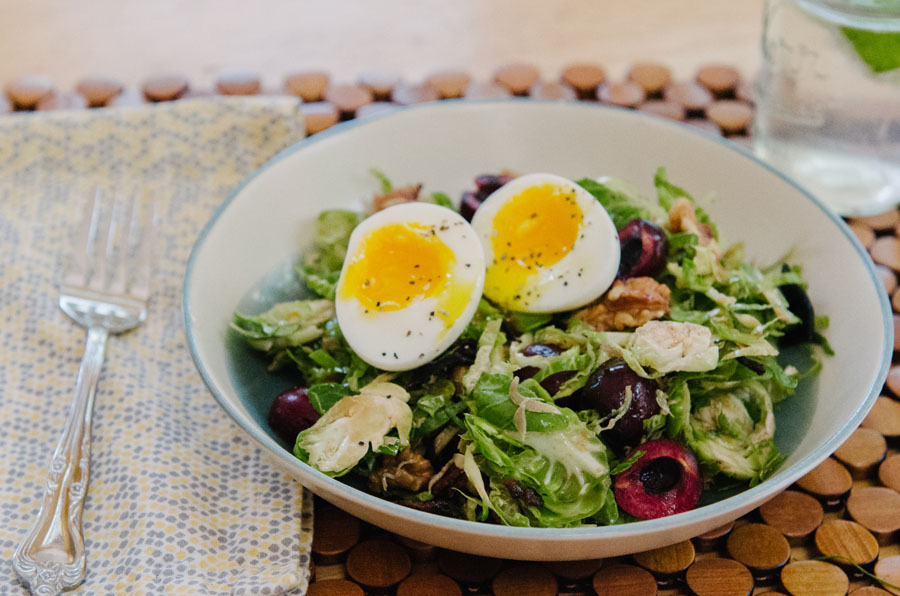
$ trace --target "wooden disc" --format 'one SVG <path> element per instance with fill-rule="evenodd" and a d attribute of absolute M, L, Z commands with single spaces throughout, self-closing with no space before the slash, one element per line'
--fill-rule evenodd
<path fill-rule="evenodd" d="M 324 94 L 324 99 L 336 106 L 341 114 L 352 116 L 360 106 L 373 102 L 374 98 L 372 92 L 365 87 L 355 84 L 337 84 L 329 87 Z"/>
<path fill-rule="evenodd" d="M 171 101 L 179 98 L 187 92 L 189 87 L 188 81 L 184 76 L 173 74 L 153 77 L 145 81 L 142 87 L 142 91 L 147 100 L 154 102 Z"/>
<path fill-rule="evenodd" d="M 870 226 L 874 229 L 880 231 L 886 231 L 900 224 L 900 210 L 893 208 L 881 213 L 870 216 L 850 218 L 851 222 L 863 222 Z"/>
<path fill-rule="evenodd" d="M 448 70 L 434 73 L 426 79 L 426 83 L 436 90 L 440 98 L 445 99 L 462 97 L 468 84 L 471 82 L 471 76 L 467 73 L 463 71 Z"/>
<path fill-rule="evenodd" d="M 314 102 L 302 104 L 301 110 L 304 120 L 307 134 L 311 135 L 326 129 L 338 123 L 340 116 L 337 107 L 328 102 Z"/>
<path fill-rule="evenodd" d="M 328 579 L 311 583 L 308 587 L 307 596 L 364 596 L 364 592 L 362 588 L 354 582 L 343 579 Z"/>
<path fill-rule="evenodd" d="M 406 548 L 413 560 L 420 562 L 433 560 L 437 551 L 437 547 L 429 544 L 405 537 L 397 536 L 396 539 Z"/>
<path fill-rule="evenodd" d="M 900 350 L 900 316 L 895 312 L 893 316 L 893 324 L 894 336 L 893 349 L 895 352 Z"/>
<path fill-rule="evenodd" d="M 684 83 L 674 83 L 669 85 L 664 89 L 663 94 L 666 99 L 683 105 L 688 112 L 703 112 L 713 101 L 713 96 L 705 87 L 693 82 L 686 82 Z"/>
<path fill-rule="evenodd" d="M 881 484 L 896 491 L 900 492 L 900 454 L 893 454 L 886 458 L 879 467 L 878 474 L 878 478 Z"/>
<path fill-rule="evenodd" d="M 540 73 L 537 67 L 531 64 L 523 63 L 512 63 L 497 69 L 494 75 L 494 82 L 495 82 L 505 87 L 515 95 L 526 95 L 530 86 L 540 79 Z"/>
<path fill-rule="evenodd" d="M 34 109 L 41 99 L 53 93 L 53 85 L 51 80 L 45 76 L 31 75 L 27 75 L 16 79 L 7 84 L 5 90 L 8 98 L 18 109 Z"/>
<path fill-rule="evenodd" d="M 706 108 L 706 114 L 709 119 L 719 125 L 725 134 L 733 135 L 744 132 L 749 128 L 753 115 L 753 107 L 744 102 L 736 100 L 717 100 Z"/>
<path fill-rule="evenodd" d="M 462 591 L 458 584 L 449 577 L 442 574 L 432 574 L 419 574 L 411 575 L 402 581 L 398 587 L 396 592 L 396 596 L 462 596 Z"/>
<path fill-rule="evenodd" d="M 606 73 L 603 67 L 597 64 L 583 63 L 566 65 L 561 74 L 561 81 L 572 87 L 578 94 L 581 98 L 593 98 L 597 87 L 606 80 Z"/>
<path fill-rule="evenodd" d="M 818 528 L 815 534 L 815 545 L 824 556 L 839 558 L 838 564 L 851 563 L 864 566 L 871 564 L 877 559 L 879 552 L 878 542 L 872 534 L 860 524 L 849 520 L 833 519 L 825 522 Z"/>
<path fill-rule="evenodd" d="M 502 566 L 502 560 L 441 549 L 438 553 L 437 558 L 439 567 L 444 573 L 457 581 L 469 584 L 476 584 L 484 582 L 495 576 Z"/>
<path fill-rule="evenodd" d="M 592 584 L 597 596 L 654 596 L 657 592 L 657 583 L 652 574 L 648 571 L 639 567 L 628 565 L 616 565 L 601 570 L 594 576 Z"/>
<path fill-rule="evenodd" d="M 529 88 L 528 93 L 529 97 L 536 99 L 551 100 L 560 100 L 571 101 L 577 99 L 577 95 L 574 89 L 566 84 L 557 82 L 537 81 Z"/>
<path fill-rule="evenodd" d="M 681 574 L 695 561 L 695 550 L 693 544 L 689 539 L 672 545 L 634 554 L 633 559 L 642 567 L 653 573 L 660 585 L 665 585 L 670 580 Z"/>
<path fill-rule="evenodd" d="M 495 596 L 556 596 L 558 589 L 557 581 L 553 575 L 547 568 L 532 564 L 519 564 L 508 567 L 495 576 L 492 582 L 492 589 Z"/>
<path fill-rule="evenodd" d="M 900 555 L 897 555 L 884 558 L 877 562 L 874 568 L 874 574 L 884 581 L 895 586 L 900 586 Z M 900 589 L 894 588 L 883 584 L 885 589 L 894 594 L 900 594 Z"/>
<path fill-rule="evenodd" d="M 892 365 L 889 370 L 886 381 L 886 385 L 894 396 L 900 396 L 900 365 Z"/>
<path fill-rule="evenodd" d="M 627 75 L 628 80 L 638 84 L 643 88 L 647 95 L 655 96 L 659 95 L 666 86 L 671 82 L 672 76 L 671 70 L 667 67 L 663 65 L 654 63 L 637 63 L 632 66 Z"/>
<path fill-rule="evenodd" d="M 356 518 L 336 507 L 317 501 L 315 510 L 314 527 L 312 549 L 313 553 L 328 560 L 333 560 L 347 552 L 358 543 L 360 535 L 360 521 Z"/>
<path fill-rule="evenodd" d="M 411 562 L 407 551 L 400 545 L 393 541 L 379 538 L 366 541 L 356 545 L 350 552 L 345 564 L 348 575 L 354 580 L 365 586 L 373 588 L 385 588 L 395 585 L 404 579 L 411 572 Z"/>
<path fill-rule="evenodd" d="M 393 90 L 400 82 L 401 78 L 398 74 L 394 73 L 378 71 L 371 71 L 360 74 L 357 79 L 357 83 L 369 89 L 373 95 L 376 101 L 384 101 L 390 98 Z"/>
<path fill-rule="evenodd" d="M 783 568 L 781 574 L 782 585 L 791 596 L 845 596 L 849 588 L 849 580 L 845 572 L 838 567 L 829 563 L 822 561 L 805 560 L 790 563 Z"/>
<path fill-rule="evenodd" d="M 900 271 L 900 239 L 894 236 L 882 236 L 876 238 L 869 248 L 870 255 L 875 263 L 885 266 L 895 271 Z"/>
<path fill-rule="evenodd" d="M 105 106 L 114 97 L 122 92 L 124 88 L 123 84 L 119 81 L 114 79 L 102 77 L 86 77 L 78 82 L 76 86 L 76 91 L 86 98 L 85 99 L 90 107 L 98 107 Z"/>
<path fill-rule="evenodd" d="M 872 409 L 862 423 L 861 426 L 874 430 L 886 438 L 889 439 L 900 437 L 900 402 L 885 396 L 880 396 L 876 401 Z"/>
<path fill-rule="evenodd" d="M 811 471 L 797 481 L 797 486 L 823 501 L 828 506 L 837 506 L 849 492 L 852 486 L 853 480 L 848 470 L 834 458 L 829 457 Z"/>
<path fill-rule="evenodd" d="M 730 534 L 734 527 L 733 521 L 697 536 L 692 539 L 695 547 L 699 551 L 709 551 L 717 549 L 726 537 Z"/>
<path fill-rule="evenodd" d="M 747 596 L 752 593 L 754 586 L 754 580 L 750 571 L 742 564 L 734 560 L 724 558 L 715 557 L 697 560 L 686 572 L 686 584 L 696 596 Z"/>
<path fill-rule="evenodd" d="M 330 82 L 330 78 L 327 72 L 321 71 L 306 71 L 289 74 L 285 79 L 284 84 L 285 90 L 291 94 L 302 98 L 304 102 L 316 102 L 321 101 Z"/>
<path fill-rule="evenodd" d="M 740 74 L 737 69 L 729 65 L 717 64 L 709 64 L 701 67 L 698 71 L 696 77 L 697 82 L 702 85 L 715 95 L 719 97 L 729 95 L 733 95 L 740 80 Z"/>
<path fill-rule="evenodd" d="M 775 578 L 782 567 L 789 562 L 791 554 L 791 548 L 787 540 L 781 532 L 769 525 L 757 523 L 748 523 L 736 527 L 727 538 L 726 545 L 726 550 L 733 559 L 746 566 L 757 580 L 764 582 Z"/>
<path fill-rule="evenodd" d="M 805 542 L 821 524 L 824 519 L 824 510 L 818 500 L 808 494 L 792 490 L 786 490 L 763 505 L 759 509 L 760 516 L 765 523 L 781 532 L 791 545 L 799 545 Z"/>
<path fill-rule="evenodd" d="M 686 111 L 682 105 L 674 102 L 663 100 L 649 100 L 638 106 L 638 110 L 670 119 L 676 121 L 684 121 L 686 117 Z"/>
<path fill-rule="evenodd" d="M 427 84 L 419 85 L 412 85 L 401 82 L 394 86 L 390 96 L 392 101 L 398 105 L 405 106 L 439 100 L 440 96 L 435 88 Z"/>
<path fill-rule="evenodd" d="M 251 71 L 239 70 L 228 70 L 219 74 L 215 82 L 216 90 L 223 95 L 254 95 L 260 93 L 261 87 L 261 79 L 259 75 Z"/>
<path fill-rule="evenodd" d="M 850 229 L 853 231 L 857 238 L 864 247 L 867 248 L 871 247 L 875 239 L 875 232 L 873 228 L 864 222 L 852 221 L 849 224 Z"/>
<path fill-rule="evenodd" d="M 508 88 L 493 82 L 487 83 L 474 81 L 467 85 L 463 96 L 470 99 L 497 99 L 511 96 L 511 93 Z"/>
<path fill-rule="evenodd" d="M 88 107 L 87 101 L 83 95 L 72 92 L 55 92 L 40 99 L 35 107 L 38 111 L 61 110 L 79 110 Z"/>
<path fill-rule="evenodd" d="M 597 97 L 601 102 L 624 107 L 632 108 L 636 107 L 645 101 L 646 97 L 646 93 L 640 85 L 630 82 L 607 82 L 598 86 L 596 93 Z"/>
<path fill-rule="evenodd" d="M 856 589 L 850 592 L 849 596 L 889 596 L 890 592 L 875 586 L 865 586 Z"/>
<path fill-rule="evenodd" d="M 852 490 L 846 504 L 847 512 L 852 519 L 867 529 L 873 534 L 880 545 L 887 545 L 900 529 L 900 494 L 890 488 L 874 486 L 867 487 L 859 486 Z"/>
<path fill-rule="evenodd" d="M 877 431 L 870 428 L 858 428 L 851 435 L 833 454 L 836 458 L 846 465 L 852 476 L 857 479 L 864 478 L 874 471 L 885 457 L 887 448 L 886 442 L 883 435 Z"/>
<path fill-rule="evenodd" d="M 876 271 L 887 293 L 891 294 L 896 290 L 898 283 L 896 274 L 888 268 L 881 265 L 876 265 Z"/>
<path fill-rule="evenodd" d="M 544 565 L 555 575 L 566 580 L 582 580 L 591 577 L 602 567 L 604 559 L 589 559 L 578 561 L 563 561 L 549 562 Z"/>

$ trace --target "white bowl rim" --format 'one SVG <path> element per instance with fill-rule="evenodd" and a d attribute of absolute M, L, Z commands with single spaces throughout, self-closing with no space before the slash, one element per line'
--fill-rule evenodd
<path fill-rule="evenodd" d="M 893 339 L 892 311 L 885 291 L 877 291 L 884 325 L 884 342 L 882 348 L 882 362 L 865 399 L 838 431 L 812 452 L 758 485 L 716 502 L 689 511 L 666 517 L 607 526 L 589 526 L 573 528 L 548 528 L 516 527 L 457 519 L 419 511 L 370 494 L 328 476 L 307 465 L 286 450 L 261 428 L 255 426 L 229 403 L 222 389 L 217 386 L 199 356 L 198 346 L 191 327 L 190 295 L 195 259 L 206 238 L 229 205 L 240 195 L 245 187 L 276 163 L 308 147 L 345 132 L 383 119 L 398 118 L 411 111 L 453 110 L 463 106 L 508 105 L 543 105 L 574 109 L 622 112 L 636 119 L 650 118 L 659 126 L 678 128 L 682 133 L 698 135 L 717 142 L 725 150 L 735 152 L 755 162 L 794 188 L 822 211 L 838 228 L 852 245 L 876 290 L 883 286 L 867 251 L 846 223 L 815 196 L 789 177 L 736 143 L 698 128 L 627 108 L 598 104 L 524 98 L 452 99 L 407 106 L 397 111 L 344 122 L 299 141 L 276 154 L 241 182 L 215 211 L 198 236 L 187 262 L 182 292 L 182 315 L 189 351 L 203 381 L 218 403 L 242 430 L 297 479 L 304 477 L 321 486 L 330 484 L 359 506 L 384 510 L 418 524 L 435 525 L 474 536 L 480 535 L 512 540 L 541 541 L 610 539 L 656 533 L 670 528 L 690 526 L 711 517 L 727 516 L 729 511 L 740 511 L 742 503 L 762 501 L 788 487 L 832 454 L 859 425 L 880 394 L 892 360 Z"/>

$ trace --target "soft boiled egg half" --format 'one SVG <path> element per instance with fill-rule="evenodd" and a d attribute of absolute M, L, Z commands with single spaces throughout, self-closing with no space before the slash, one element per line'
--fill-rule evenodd
<path fill-rule="evenodd" d="M 347 254 L 336 290 L 336 313 L 342 333 L 353 350 L 364 360 L 373 366 L 388 371 L 407 370 L 427 363 L 443 352 L 458 338 L 474 315 L 482 293 L 485 275 L 484 255 L 476 234 L 468 222 L 452 210 L 430 203 L 413 202 L 393 206 L 373 214 L 356 227 L 350 237 Z"/>
<path fill-rule="evenodd" d="M 478 208 L 472 220 L 472 225 L 482 241 L 487 267 L 484 288 L 485 296 L 507 310 L 536 313 L 549 313 L 570 310 L 588 304 L 603 294 L 615 280 L 620 258 L 620 246 L 614 224 L 598 200 L 584 189 L 568 179 L 552 174 L 535 173 L 516 178 L 492 193 Z"/>

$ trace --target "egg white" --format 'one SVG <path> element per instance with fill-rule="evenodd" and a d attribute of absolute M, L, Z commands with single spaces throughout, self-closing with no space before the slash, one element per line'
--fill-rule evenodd
<path fill-rule="evenodd" d="M 617 274 L 620 258 L 620 247 L 617 231 L 611 219 L 599 201 L 583 188 L 570 180 L 553 174 L 535 173 L 516 178 L 492 193 L 478 208 L 471 223 L 481 240 L 486 264 L 490 266 L 495 257 L 492 242 L 495 235 L 494 219 L 501 208 L 514 197 L 529 188 L 548 184 L 572 190 L 583 217 L 578 237 L 569 253 L 554 264 L 536 269 L 519 293 L 523 297 L 512 306 L 512 310 L 535 313 L 552 313 L 575 309 L 590 303 L 602 295 L 611 285 Z"/>
<path fill-rule="evenodd" d="M 452 210 L 430 203 L 412 202 L 393 206 L 373 214 L 356 227 L 350 237 L 346 259 L 337 286 L 335 305 L 339 326 L 350 347 L 366 362 L 382 370 L 393 371 L 409 370 L 427 363 L 445 351 L 461 334 L 473 317 L 482 294 L 485 270 L 484 255 L 476 234 L 468 222 Z M 360 245 L 369 234 L 384 226 L 399 223 L 413 223 L 425 226 L 432 226 L 436 235 L 450 250 L 455 258 L 448 275 L 447 290 L 461 286 L 471 286 L 471 292 L 462 314 L 454 321 L 447 323 L 437 315 L 440 296 L 422 298 L 401 309 L 391 311 L 367 312 L 362 303 L 353 296 L 341 296 L 348 265 L 360 249 Z"/>

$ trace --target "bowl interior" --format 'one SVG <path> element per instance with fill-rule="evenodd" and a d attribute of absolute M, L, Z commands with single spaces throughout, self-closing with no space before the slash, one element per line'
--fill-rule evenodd
<path fill-rule="evenodd" d="M 279 155 L 235 191 L 202 232 L 189 262 L 184 289 L 184 314 L 189 346 L 202 377 L 225 410 L 286 470 L 315 492 L 373 523 L 447 547 L 514 558 L 559 559 L 622 554 L 688 538 L 742 515 L 804 474 L 832 452 L 860 422 L 880 391 L 891 355 L 890 307 L 864 249 L 841 221 L 796 186 L 731 143 L 696 132 L 684 126 L 634 112 L 580 104 L 527 102 L 447 102 L 414 108 L 376 120 L 340 126 L 305 141 Z M 457 198 L 477 174 L 508 169 L 521 172 L 548 171 L 572 178 L 607 175 L 628 181 L 653 197 L 653 173 L 662 165 L 672 181 L 704 200 L 725 244 L 743 241 L 749 259 L 764 265 L 784 257 L 803 266 L 817 314 L 829 315 L 831 323 L 826 335 L 836 352 L 816 379 L 807 383 L 778 409 L 776 441 L 789 458 L 771 479 L 738 495 L 714 495 L 715 504 L 669 518 L 605 528 L 561 530 L 509 528 L 451 520 L 404 509 L 325 477 L 293 458 L 265 424 L 265 413 L 274 394 L 295 381 L 289 376 L 264 375 L 265 364 L 227 332 L 232 311 L 257 312 L 302 290 L 291 267 L 313 237 L 315 216 L 325 207 L 360 207 L 378 188 L 370 168 L 384 171 L 397 184 L 424 182 L 426 191 L 443 191 Z"/>

